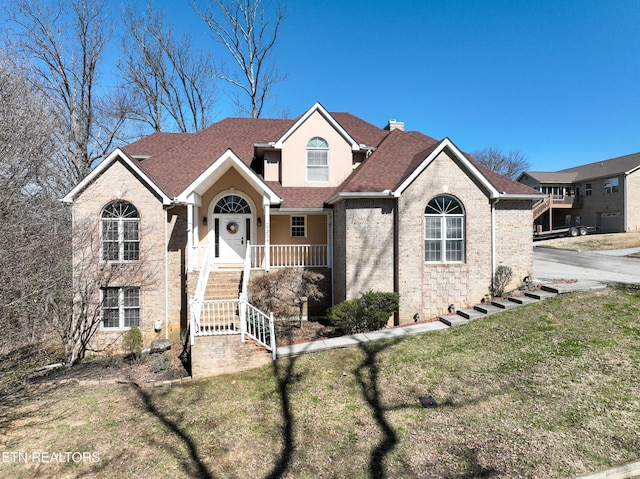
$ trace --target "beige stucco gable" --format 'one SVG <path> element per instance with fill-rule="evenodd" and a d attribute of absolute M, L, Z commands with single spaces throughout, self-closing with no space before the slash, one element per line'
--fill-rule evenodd
<path fill-rule="evenodd" d="M 354 167 L 353 156 L 353 140 L 346 138 L 344 132 L 339 130 L 333 122 L 319 111 L 315 110 L 300 124 L 291 132 L 281 144 L 281 184 L 286 187 L 308 187 L 313 186 L 324 187 L 337 186 L 343 182 L 352 171 Z M 306 163 L 307 157 L 307 144 L 313 137 L 322 137 L 329 145 L 328 166 L 328 181 L 308 181 Z"/>

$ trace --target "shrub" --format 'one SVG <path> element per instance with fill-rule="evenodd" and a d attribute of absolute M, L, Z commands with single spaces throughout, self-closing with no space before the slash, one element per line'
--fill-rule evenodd
<path fill-rule="evenodd" d="M 513 274 L 512 268 L 508 266 L 501 265 L 496 268 L 493 279 L 492 290 L 492 295 L 496 297 L 501 297 L 504 293 L 506 288 L 511 281 Z"/>
<path fill-rule="evenodd" d="M 137 358 L 140 357 L 143 345 L 143 341 L 142 334 L 140 330 L 137 326 L 133 326 L 123 335 L 122 346 L 124 351 L 132 355 Z"/>
<path fill-rule="evenodd" d="M 385 326 L 388 321 L 390 315 L 398 309 L 399 301 L 399 297 L 398 293 L 370 291 L 362 295 L 359 299 L 347 300 L 329 309 L 327 316 L 337 329 L 346 334 L 352 334 L 377 330 Z"/>
<path fill-rule="evenodd" d="M 322 299 L 324 295 L 317 284 L 324 278 L 323 274 L 299 268 L 285 268 L 274 270 L 266 274 L 253 277 L 250 282 L 250 300 L 253 305 L 265 312 L 272 312 L 276 318 L 283 319 L 298 318 L 302 327 L 302 316 L 304 303 L 310 300 L 317 300 Z"/>
<path fill-rule="evenodd" d="M 154 355 L 154 358 L 150 364 L 150 368 L 153 373 L 159 373 L 163 371 L 167 370 L 171 368 L 172 360 L 171 356 L 165 353 L 163 353 L 158 355 Z"/>

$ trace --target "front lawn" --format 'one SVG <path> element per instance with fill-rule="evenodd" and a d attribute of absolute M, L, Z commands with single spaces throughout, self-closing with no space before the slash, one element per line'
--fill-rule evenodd
<path fill-rule="evenodd" d="M 2 457 L 0 477 L 62 477 L 345 478 L 565 478 L 640 459 L 640 291 L 610 288 L 604 291 L 566 295 L 491 316 L 445 331 L 405 339 L 278 360 L 270 366 L 238 374 L 150 389 L 114 384 L 108 386 L 33 384 L 15 396 L 0 398 L 0 423 L 3 451 L 23 454 Z M 438 406 L 424 410 L 417 397 L 432 394 Z"/>

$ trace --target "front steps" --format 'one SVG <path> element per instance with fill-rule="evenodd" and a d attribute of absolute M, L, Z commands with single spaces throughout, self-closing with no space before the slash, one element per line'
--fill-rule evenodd
<path fill-rule="evenodd" d="M 226 325 L 231 322 L 235 322 L 238 334 L 226 334 L 202 336 L 196 336 L 190 350 L 191 368 L 191 375 L 193 379 L 197 379 L 238 372 L 269 364 L 272 360 L 272 354 L 250 338 L 246 338 L 243 344 L 240 339 L 240 319 L 236 311 L 228 313 L 234 315 L 235 319 L 227 319 L 222 322 Z M 205 291 L 204 300 L 237 300 L 241 291 L 241 285 L 243 270 L 238 268 L 211 269 Z"/>
<path fill-rule="evenodd" d="M 522 305 L 534 303 L 544 299 L 556 296 L 558 291 L 544 286 L 539 289 L 525 292 L 523 296 L 516 296 L 505 299 L 497 299 L 484 303 L 475 306 L 471 309 L 457 310 L 456 314 L 441 316 L 438 319 L 443 323 L 451 327 L 467 323 L 473 320 L 497 313 Z"/>

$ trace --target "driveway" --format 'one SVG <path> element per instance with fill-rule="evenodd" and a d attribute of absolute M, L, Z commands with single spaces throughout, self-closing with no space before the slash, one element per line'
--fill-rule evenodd
<path fill-rule="evenodd" d="M 534 250 L 534 278 L 539 281 L 555 279 L 571 279 L 609 283 L 612 282 L 630 284 L 640 284 L 640 258 L 630 258 L 621 256 L 635 251 L 627 250 L 592 252 L 583 252 L 550 248 L 535 245 Z"/>

